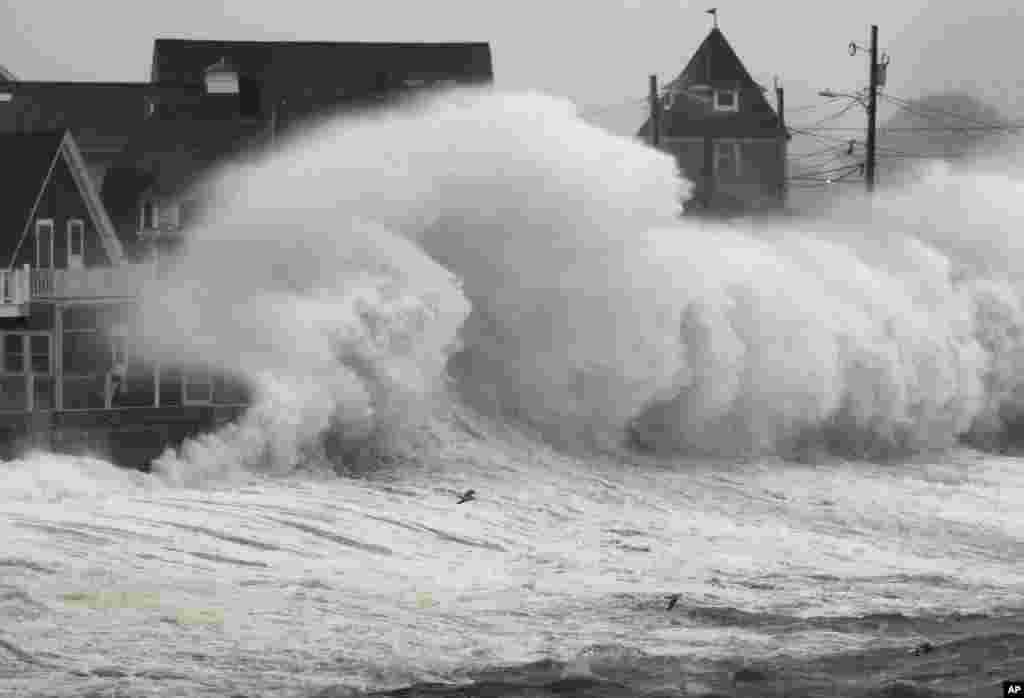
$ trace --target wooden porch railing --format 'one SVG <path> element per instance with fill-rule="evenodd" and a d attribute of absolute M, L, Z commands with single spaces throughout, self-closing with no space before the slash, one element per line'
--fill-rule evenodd
<path fill-rule="evenodd" d="M 52 295 L 54 279 L 54 269 L 31 269 L 31 293 L 32 297 L 47 297 Z"/>

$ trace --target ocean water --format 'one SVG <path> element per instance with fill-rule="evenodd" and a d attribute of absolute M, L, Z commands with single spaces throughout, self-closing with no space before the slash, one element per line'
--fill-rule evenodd
<path fill-rule="evenodd" d="M 1012 172 L 933 170 L 912 188 L 849 205 L 829 220 L 720 226 L 681 223 L 675 215 L 688 190 L 668 157 L 587 126 L 568 102 L 541 96 L 461 91 L 418 101 L 385 113 L 329 120 L 268 156 L 231 164 L 205 183 L 213 204 L 169 276 L 146 292 L 135 352 L 244 375 L 257 402 L 239 423 L 165 453 L 148 473 L 121 470 L 103 460 L 32 452 L 0 467 L 0 695 L 23 696 L 978 696 L 999 695 L 999 681 L 1024 676 L 1024 470 L 1009 449 L 1017 419 L 1023 319 L 1014 228 L 1020 182 Z"/>

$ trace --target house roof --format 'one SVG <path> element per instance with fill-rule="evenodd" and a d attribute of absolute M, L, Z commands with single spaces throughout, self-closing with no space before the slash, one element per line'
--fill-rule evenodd
<path fill-rule="evenodd" d="M 332 86 L 345 85 L 357 90 L 378 85 L 384 75 L 389 80 L 414 79 L 454 79 L 460 81 L 486 81 L 493 78 L 490 49 L 488 43 L 395 43 L 231 41 L 158 38 L 154 43 L 151 71 L 152 82 L 202 83 L 206 69 L 222 60 L 227 60 L 238 69 L 241 76 L 259 78 L 279 93 L 287 92 L 289 88 L 327 84 Z"/>
<path fill-rule="evenodd" d="M 155 85 L 147 83 L 83 82 L 14 82 L 0 85 L 0 90 L 11 94 L 11 100 L 3 103 L 0 109 L 0 133 L 45 132 L 71 130 L 82 149 L 89 153 L 120 150 L 146 121 L 148 106 L 151 100 L 163 101 L 185 99 L 201 92 L 202 87 L 174 85 Z"/>
<path fill-rule="evenodd" d="M 0 208 L 0 235 L 15 236 L 20 247 L 30 229 L 30 224 L 39 199 L 47 184 L 58 159 L 63 157 L 86 205 L 94 228 L 99 234 L 108 255 L 115 264 L 121 260 L 122 250 L 110 220 L 86 171 L 84 161 L 72 135 L 67 131 L 51 131 L 23 134 L 0 134 L 0 151 L 5 155 L 0 160 L 0 179 L 3 183 L 3 204 Z"/>
<path fill-rule="evenodd" d="M 775 138 L 785 135 L 786 131 L 777 114 L 765 98 L 763 89 L 751 76 L 718 27 L 711 30 L 680 74 L 666 86 L 667 99 L 660 115 L 661 132 L 664 137 Z M 736 113 L 717 111 L 713 103 L 715 89 L 738 90 L 740 110 Z M 650 132 L 649 117 L 638 132 L 638 136 L 647 139 Z"/>
<path fill-rule="evenodd" d="M 718 87 L 757 87 L 757 83 L 752 78 L 722 32 L 716 26 L 709 33 L 693 55 L 681 74 L 669 84 L 669 87 L 684 87 L 694 85 L 710 85 Z"/>
<path fill-rule="evenodd" d="M 5 156 L 0 159 L 0 176 L 3 182 L 3 204 L 0 208 L 0 234 L 12 245 L 11 239 L 20 240 L 30 219 L 40 193 L 58 156 L 63 138 L 63 132 L 46 132 L 31 134 L 0 134 L 0 152 Z"/>

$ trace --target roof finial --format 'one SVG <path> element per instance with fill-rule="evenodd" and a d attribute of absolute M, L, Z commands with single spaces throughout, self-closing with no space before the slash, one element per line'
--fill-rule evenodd
<path fill-rule="evenodd" d="M 712 15 L 713 18 L 714 28 L 718 29 L 717 8 L 711 8 L 706 11 L 707 13 Z"/>

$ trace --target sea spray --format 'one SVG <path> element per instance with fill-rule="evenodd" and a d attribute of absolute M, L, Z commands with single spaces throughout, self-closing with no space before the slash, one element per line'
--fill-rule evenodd
<path fill-rule="evenodd" d="M 270 224 L 256 205 L 239 211 L 229 207 L 224 218 L 196 228 L 172 270 L 143 295 L 138 349 L 165 361 L 244 374 L 254 393 L 254 405 L 238 425 L 187 443 L 179 454 L 166 454 L 153 468 L 178 483 L 196 482 L 244 468 L 284 473 L 321 455 L 321 437 L 327 429 L 338 429 L 354 442 L 414 422 L 443 374 L 445 358 L 456 341 L 456 332 L 469 310 L 455 279 L 407 241 L 380 226 L 354 218 L 296 210 L 294 219 L 281 216 Z M 247 177 L 257 182 L 278 175 L 272 165 L 248 170 Z"/>
<path fill-rule="evenodd" d="M 953 234 L 915 225 L 906 196 L 930 202 L 928 181 L 892 200 L 899 221 L 877 209 L 853 231 L 855 217 L 837 209 L 833 220 L 725 226 L 677 218 L 688 189 L 670 156 L 585 124 L 569 102 L 534 94 L 461 91 L 406 104 L 399 109 L 329 122 L 290 140 L 281 151 L 223 172 L 210 186 L 211 213 L 192 235 L 170 275 L 146 293 L 142 345 L 152 354 L 243 373 L 256 390 L 257 402 L 245 420 L 184 459 L 251 463 L 285 472 L 301 461 L 319 458 L 325 433 L 361 438 L 417 423 L 447 368 L 456 377 L 462 395 L 479 406 L 520 417 L 562 443 L 618 441 L 628 431 L 638 444 L 708 455 L 824 448 L 857 456 L 944 447 L 971 431 L 1005 432 L 1006 402 L 1016 400 L 1021 318 L 1018 287 L 995 262 L 1016 248 L 994 241 L 966 273 Z M 978 193 L 971 173 L 945 173 L 932 186 Z M 189 472 L 180 459 L 168 458 L 157 469 Z M 1006 232 L 990 220 L 988 237 Z"/>

